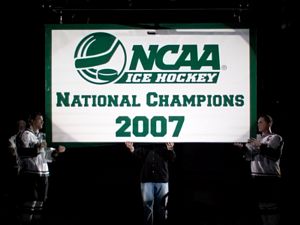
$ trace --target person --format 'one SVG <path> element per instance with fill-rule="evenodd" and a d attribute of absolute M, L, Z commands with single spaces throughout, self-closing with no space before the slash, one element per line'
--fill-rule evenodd
<path fill-rule="evenodd" d="M 20 165 L 19 180 L 20 184 L 19 188 L 20 196 L 19 200 L 20 202 L 20 217 L 19 219 L 21 224 L 40 224 L 42 221 L 42 215 L 45 202 L 47 198 L 49 169 L 48 166 L 48 162 L 52 162 L 59 154 L 65 152 L 65 147 L 60 145 L 56 149 L 47 147 L 47 144 L 45 140 L 45 134 L 39 131 L 43 128 L 44 121 L 42 114 L 38 112 L 30 114 L 28 121 L 29 127 L 24 131 L 18 135 L 16 139 L 18 156 L 20 161 Z"/>
<path fill-rule="evenodd" d="M 151 225 L 155 224 L 160 225 L 165 224 L 167 220 L 167 208 L 169 188 L 169 162 L 173 162 L 176 156 L 174 149 L 174 143 L 170 142 L 164 144 L 162 143 L 150 143 L 146 144 L 139 143 L 134 146 L 133 142 L 125 142 L 126 146 L 133 155 L 142 162 L 142 167 L 140 173 L 140 187 L 143 204 L 144 215 L 143 217 L 144 221 L 144 225 Z"/>
<path fill-rule="evenodd" d="M 6 197 L 7 203 L 5 203 L 8 214 L 8 220 L 12 222 L 12 223 L 16 223 L 16 211 L 17 205 L 18 183 L 19 163 L 16 145 L 16 138 L 18 134 L 24 131 L 26 127 L 26 123 L 24 120 L 20 119 L 21 120 L 17 120 L 15 130 L 13 135 L 9 137 L 8 138 L 5 144 L 7 148 L 5 152 L 5 160 L 3 160 L 3 163 L 5 167 L 5 174 L 4 174 L 6 181 L 3 186 L 5 187 L 5 192 L 4 192 Z"/>
<path fill-rule="evenodd" d="M 8 149 L 9 157 L 10 177 L 12 180 L 10 189 L 13 191 L 12 195 L 16 194 L 14 192 L 16 184 L 19 171 L 19 166 L 17 150 L 16 143 L 16 137 L 26 129 L 26 124 L 25 120 L 21 119 L 17 121 L 16 125 L 16 133 L 9 138 L 8 141 Z"/>
<path fill-rule="evenodd" d="M 15 175 L 17 175 L 19 171 L 19 167 L 17 150 L 16 143 L 16 137 L 26 129 L 26 121 L 21 119 L 17 121 L 17 132 L 8 139 L 8 146 L 11 164 L 14 176 Z"/>
<path fill-rule="evenodd" d="M 281 136 L 272 132 L 273 119 L 270 115 L 264 114 L 259 117 L 257 124 L 259 133 L 256 138 L 250 138 L 248 142 L 244 144 L 240 143 L 235 143 L 235 145 L 244 150 L 244 156 L 247 161 L 250 161 L 251 175 L 253 184 L 252 188 L 253 188 L 254 195 L 257 199 L 258 210 L 261 218 L 260 222 L 264 225 L 278 225 L 280 222 L 280 183 L 281 177 L 280 160 L 284 143 Z"/>

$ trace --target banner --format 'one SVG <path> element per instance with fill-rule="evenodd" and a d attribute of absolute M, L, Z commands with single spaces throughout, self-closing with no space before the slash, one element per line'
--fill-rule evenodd
<path fill-rule="evenodd" d="M 256 77 L 255 70 L 251 72 L 251 58 L 250 35 L 249 29 L 207 28 L 156 29 L 116 28 L 86 27 L 87 25 L 71 26 L 54 25 L 46 27 L 46 115 L 51 121 L 50 127 L 47 128 L 50 133 L 52 142 L 75 143 L 123 142 L 127 141 L 140 142 L 232 142 L 245 141 L 249 138 L 252 118 L 255 111 L 256 98 L 251 97 L 251 92 L 256 93 Z"/>

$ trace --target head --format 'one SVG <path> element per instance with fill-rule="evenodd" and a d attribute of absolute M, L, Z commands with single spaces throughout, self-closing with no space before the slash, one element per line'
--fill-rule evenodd
<path fill-rule="evenodd" d="M 18 120 L 17 122 L 17 126 L 18 132 L 21 132 L 25 130 L 26 128 L 26 122 L 23 120 Z"/>
<path fill-rule="evenodd" d="M 44 121 L 43 118 L 42 114 L 39 112 L 34 112 L 36 113 L 32 113 L 29 117 L 28 122 L 31 128 L 35 131 L 37 131 L 43 128 Z"/>
<path fill-rule="evenodd" d="M 266 114 L 262 114 L 259 118 L 257 123 L 258 127 L 258 131 L 262 133 L 272 133 L 271 128 L 273 124 L 273 120 L 272 117 Z"/>

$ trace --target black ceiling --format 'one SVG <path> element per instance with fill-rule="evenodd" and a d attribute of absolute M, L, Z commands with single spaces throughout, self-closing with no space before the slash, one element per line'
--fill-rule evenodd
<path fill-rule="evenodd" d="M 3 21 L 12 20 L 23 22 L 38 23 L 131 23 L 154 22 L 193 22 L 197 23 L 206 22 L 232 23 L 238 25 L 243 25 L 260 26 L 266 24 L 275 24 L 287 29 L 295 23 L 296 12 L 295 1 L 291 0 L 275 0 L 271 1 L 255 0 L 211 0 L 207 1 L 187 0 L 110 0 L 106 1 L 94 0 L 33 0 L 29 1 L 21 1 L 17 4 L 12 0 L 1 5 L 8 12 L 3 17 Z"/>

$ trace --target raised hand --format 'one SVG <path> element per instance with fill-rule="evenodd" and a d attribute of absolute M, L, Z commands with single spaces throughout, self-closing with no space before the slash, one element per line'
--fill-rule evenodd
<path fill-rule="evenodd" d="M 166 145 L 168 150 L 173 150 L 174 147 L 174 143 L 172 142 L 167 142 Z"/>
<path fill-rule="evenodd" d="M 134 146 L 133 142 L 126 141 L 125 144 L 128 149 L 132 152 L 134 151 Z"/>

